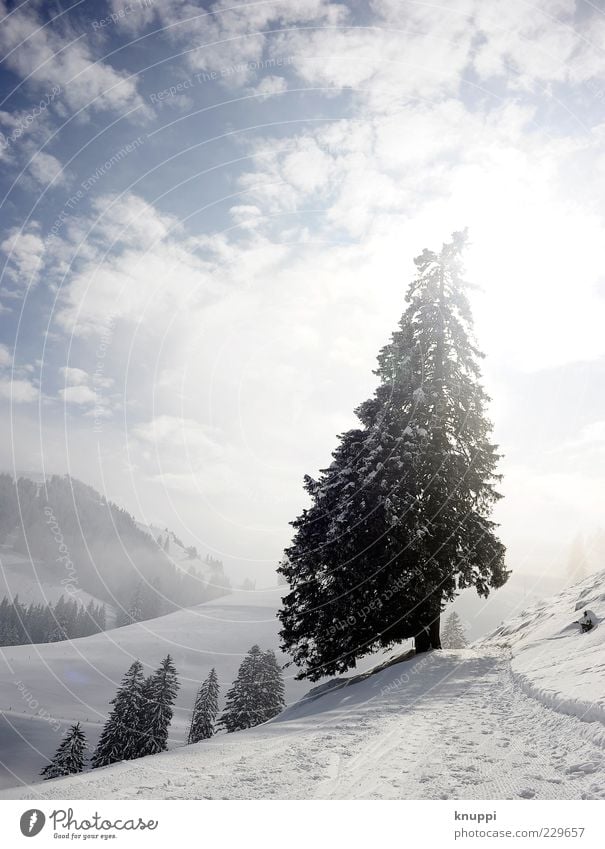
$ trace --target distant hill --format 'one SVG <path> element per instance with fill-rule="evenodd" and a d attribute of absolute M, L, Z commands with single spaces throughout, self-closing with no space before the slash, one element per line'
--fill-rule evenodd
<path fill-rule="evenodd" d="M 161 533 L 138 523 L 126 510 L 109 501 L 93 488 L 67 475 L 38 480 L 23 476 L 16 480 L 7 474 L 0 474 L 0 558 L 3 580 L 0 586 L 0 597 L 19 594 L 22 601 L 38 601 L 40 596 L 54 600 L 62 593 L 101 600 L 116 608 L 118 624 L 145 619 L 218 597 L 230 591 L 229 582 L 225 576 L 220 561 L 202 558 L 194 548 L 185 546 L 174 534 L 166 529 Z"/>

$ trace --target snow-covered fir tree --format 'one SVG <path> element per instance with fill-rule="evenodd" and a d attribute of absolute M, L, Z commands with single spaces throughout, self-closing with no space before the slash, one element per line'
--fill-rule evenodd
<path fill-rule="evenodd" d="M 166 750 L 169 729 L 173 714 L 173 707 L 179 687 L 176 670 L 171 656 L 167 655 L 158 668 L 144 683 L 142 705 L 138 725 L 138 756 L 153 754 Z"/>
<path fill-rule="evenodd" d="M 439 624 L 443 604 L 456 596 L 458 590 L 473 585 L 482 597 L 505 582 L 504 547 L 496 535 L 490 512 L 499 495 L 496 490 L 498 455 L 485 412 L 488 399 L 480 383 L 479 352 L 473 340 L 471 314 L 460 264 L 465 234 L 456 234 L 438 253 L 426 250 L 416 259 L 417 275 L 407 294 L 408 305 L 389 344 L 379 354 L 376 373 L 380 382 L 373 396 L 355 410 L 362 426 L 342 434 L 331 464 L 316 480 L 306 476 L 304 485 L 312 504 L 293 522 L 295 537 L 279 570 L 291 585 L 280 612 L 282 645 L 301 669 L 299 676 L 315 679 L 354 667 L 359 656 L 414 636 L 418 652 L 440 647 Z"/>
<path fill-rule="evenodd" d="M 66 625 L 65 620 L 56 620 L 53 628 L 49 635 L 48 642 L 59 642 L 67 640 L 67 629 Z"/>
<path fill-rule="evenodd" d="M 132 759 L 138 757 L 140 753 L 140 737 L 138 732 L 142 707 L 142 695 L 144 679 L 142 664 L 138 661 L 134 661 L 125 675 L 116 695 L 112 700 L 113 708 L 105 724 L 91 761 L 93 768 L 107 765 L 118 761 Z"/>
<path fill-rule="evenodd" d="M 457 649 L 466 647 L 468 644 L 462 622 L 456 612 L 452 611 L 445 621 L 442 633 L 442 647 L 448 649 Z"/>
<path fill-rule="evenodd" d="M 268 720 L 279 713 L 284 708 L 284 688 L 282 672 L 272 651 L 262 652 L 258 645 L 254 645 L 249 651 L 239 667 L 238 675 L 226 697 L 226 706 L 218 724 L 228 732 L 232 732 L 252 727 Z"/>
<path fill-rule="evenodd" d="M 51 779 L 74 774 L 82 772 L 84 765 L 86 746 L 86 739 L 85 734 L 81 728 L 79 723 L 72 725 L 60 744 L 55 754 L 48 765 L 44 767 L 40 774 L 46 779 Z"/>
<path fill-rule="evenodd" d="M 277 660 L 275 653 L 271 650 L 266 650 L 263 654 L 263 676 L 261 680 L 263 688 L 263 701 L 265 718 L 261 721 L 267 721 L 280 713 L 286 704 L 284 698 L 285 690 L 282 670 Z"/>
<path fill-rule="evenodd" d="M 213 667 L 208 676 L 202 684 L 196 696 L 188 738 L 188 744 L 196 743 L 213 736 L 218 708 L 219 685 L 216 671 Z"/>

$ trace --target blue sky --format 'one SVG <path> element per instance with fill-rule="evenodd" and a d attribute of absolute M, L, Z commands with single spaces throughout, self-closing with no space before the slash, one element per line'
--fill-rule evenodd
<path fill-rule="evenodd" d="M 415 256 L 426 246 L 437 247 L 455 230 L 469 226 L 468 277 L 479 286 L 473 304 L 498 441 L 506 455 L 500 520 L 512 567 L 529 572 L 560 569 L 575 533 L 593 534 L 601 522 L 605 441 L 603 236 L 605 209 L 601 188 L 605 170 L 605 20 L 603 4 L 564 0 L 500 3 L 459 0 L 442 4 L 388 0 L 336 3 L 320 0 L 244 3 L 83 1 L 65 6 L 28 1 L 0 6 L 0 166 L 1 170 L 0 397 L 4 409 L 1 465 L 8 468 L 69 472 L 98 487 L 137 515 L 175 528 L 243 573 L 268 581 L 303 501 L 301 478 L 326 464 L 337 433 L 352 423 L 352 409 L 372 391 L 374 357 L 399 319 Z"/>

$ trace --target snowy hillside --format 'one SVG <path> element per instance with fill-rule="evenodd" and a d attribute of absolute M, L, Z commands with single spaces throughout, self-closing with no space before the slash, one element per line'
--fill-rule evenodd
<path fill-rule="evenodd" d="M 169 651 L 173 656 L 181 682 L 172 728 L 172 744 L 183 742 L 197 688 L 213 666 L 217 669 L 223 695 L 233 679 L 244 654 L 256 642 L 263 648 L 278 649 L 278 623 L 275 616 L 281 589 L 271 591 L 248 593 L 241 591 L 215 601 L 158 618 L 76 640 L 50 644 L 7 647 L 0 651 L 0 787 L 35 780 L 47 754 L 52 754 L 60 736 L 56 728 L 60 723 L 61 731 L 70 721 L 84 721 L 91 742 L 95 743 L 107 714 L 109 701 L 127 668 L 134 659 L 140 659 L 149 673 Z M 304 682 L 296 682 L 286 674 L 286 697 L 290 701 L 300 698 L 308 688 Z"/>
<path fill-rule="evenodd" d="M 467 640 L 472 641 L 484 637 L 502 623 L 514 618 L 527 607 L 559 592 L 562 586 L 561 576 L 557 572 L 553 575 L 533 574 L 524 569 L 521 573 L 514 572 L 504 586 L 491 592 L 488 598 L 479 597 L 473 587 L 463 590 L 446 612 L 445 617 L 453 609 L 461 618 L 465 626 Z"/>
<path fill-rule="evenodd" d="M 276 719 L 257 728 L 228 735 L 220 734 L 207 742 L 69 778 L 2 792 L 5 798 L 426 798 L 500 799 L 605 798 L 605 728 L 603 715 L 605 626 L 583 635 L 570 623 L 580 615 L 575 604 L 590 606 L 600 617 L 605 603 L 605 572 L 525 612 L 470 649 L 429 653 L 389 667 L 352 684 L 291 706 Z M 234 605 L 213 606 L 218 616 L 227 618 Z M 251 621 L 260 620 L 259 610 L 247 608 Z"/>
<path fill-rule="evenodd" d="M 61 594 L 80 595 L 83 603 L 91 599 L 100 600 L 130 621 L 131 608 L 138 613 L 131 619 L 150 619 L 161 613 L 204 602 L 229 592 L 229 581 L 224 575 L 221 562 L 209 556 L 202 558 L 193 546 L 187 546 L 171 531 L 141 524 L 123 508 L 107 499 L 93 488 L 67 475 L 53 475 L 41 481 L 25 475 L 15 480 L 10 474 L 0 472 L 0 597 L 12 598 L 18 594 L 21 602 L 54 602 Z"/>
<path fill-rule="evenodd" d="M 0 599 L 5 596 L 11 599 L 18 595 L 21 602 L 26 604 L 35 603 L 56 603 L 61 595 L 66 595 L 66 584 L 69 584 L 69 596 L 85 606 L 91 600 L 96 604 L 105 604 L 111 620 L 113 609 L 106 601 L 94 597 L 78 586 L 74 586 L 66 572 L 58 569 L 56 563 L 26 557 L 12 549 L 10 545 L 0 544 Z"/>
<path fill-rule="evenodd" d="M 512 654 L 511 669 L 517 685 L 529 695 L 555 710 L 572 715 L 591 725 L 590 733 L 597 735 L 605 746 L 605 610 L 605 570 L 591 576 L 580 583 L 565 590 L 553 599 L 533 605 L 482 641 L 486 645 L 499 644 L 510 647 Z M 589 633 L 581 634 L 576 623 L 586 608 L 592 610 L 600 621 L 598 626 Z"/>
<path fill-rule="evenodd" d="M 207 555 L 203 558 L 194 546 L 187 546 L 174 532 L 156 525 L 136 522 L 137 527 L 156 541 L 168 559 L 179 571 L 187 573 L 193 571 L 215 591 L 217 596 L 230 592 L 231 587 L 229 579 L 224 573 L 222 561 Z"/>

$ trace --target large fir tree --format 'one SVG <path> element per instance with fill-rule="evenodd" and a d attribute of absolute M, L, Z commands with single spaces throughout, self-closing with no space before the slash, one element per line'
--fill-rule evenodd
<path fill-rule="evenodd" d="M 280 612 L 283 646 L 301 668 L 299 676 L 314 679 L 354 667 L 359 656 L 414 636 L 417 652 L 439 647 L 439 623 L 442 606 L 461 589 L 472 585 L 483 597 L 507 580 L 503 548 L 489 515 L 498 496 L 496 467 L 499 456 L 490 438 L 491 426 L 485 415 L 488 399 L 480 383 L 479 352 L 473 340 L 472 319 L 460 266 L 465 234 L 457 234 L 437 253 L 426 250 L 415 260 L 417 275 L 407 294 L 408 305 L 389 344 L 379 354 L 376 373 L 380 381 L 373 397 L 356 408 L 361 427 L 342 434 L 331 465 L 316 480 L 306 476 L 305 487 L 312 503 L 293 523 L 296 533 L 280 569 L 291 587 Z"/>
<path fill-rule="evenodd" d="M 47 764 L 40 773 L 46 780 L 83 772 L 86 746 L 86 737 L 80 726 L 80 722 L 71 726 L 48 765 Z"/>
<path fill-rule="evenodd" d="M 111 702 L 114 706 L 105 724 L 91 761 L 92 768 L 108 765 L 118 761 L 132 759 L 139 756 L 140 740 L 138 732 L 142 707 L 142 694 L 144 679 L 142 664 L 137 660 L 129 668 L 115 697 Z"/>
<path fill-rule="evenodd" d="M 216 672 L 213 667 L 203 683 L 197 695 L 194 706 L 188 739 L 189 744 L 195 743 L 213 736 L 218 707 L 219 686 Z"/>
<path fill-rule="evenodd" d="M 173 714 L 173 707 L 179 687 L 176 670 L 171 656 L 167 655 L 158 668 L 144 683 L 142 705 L 138 726 L 139 733 L 138 756 L 153 754 L 166 750 L 169 729 Z"/>
<path fill-rule="evenodd" d="M 281 670 L 272 651 L 262 652 L 258 645 L 254 645 L 243 660 L 238 671 L 238 675 L 226 697 L 226 706 L 218 724 L 228 732 L 232 732 L 252 727 L 269 720 L 280 712 L 284 705 L 284 688 Z"/>

